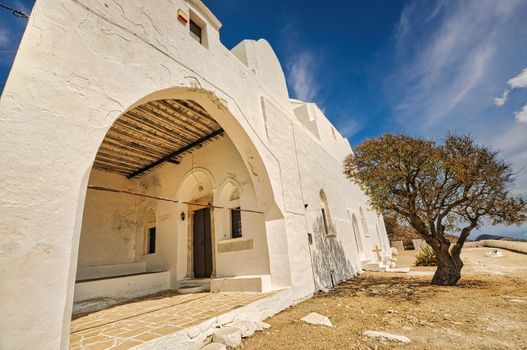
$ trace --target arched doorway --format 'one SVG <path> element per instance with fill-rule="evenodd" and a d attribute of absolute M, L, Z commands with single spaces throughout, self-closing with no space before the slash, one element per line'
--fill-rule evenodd
<path fill-rule="evenodd" d="M 214 256 L 215 250 L 213 244 L 215 233 L 212 223 L 215 217 L 213 212 L 210 207 L 215 201 L 214 195 L 215 181 L 212 173 L 206 169 L 201 167 L 191 169 L 183 178 L 179 184 L 176 194 L 176 198 L 183 202 L 181 206 L 180 218 L 183 223 L 180 232 L 187 232 L 187 250 L 186 255 L 187 270 L 184 278 L 209 278 L 214 275 Z"/>
<path fill-rule="evenodd" d="M 190 91 L 182 89 L 175 99 L 173 91 L 158 92 L 135 104 L 117 119 L 107 133 L 98 150 L 90 177 L 85 202 L 75 290 L 75 302 L 100 297 L 117 299 L 130 298 L 175 287 L 184 279 L 253 275 L 269 276 L 270 272 L 266 230 L 266 215 L 274 204 L 270 183 L 263 164 L 253 143 L 227 109 L 205 91 Z M 225 226 L 227 217 L 214 214 L 223 210 L 234 211 L 241 217 L 251 216 L 251 230 L 236 238 L 237 242 L 221 241 L 215 237 L 218 229 Z M 237 197 L 232 192 L 229 203 L 219 203 L 217 194 L 218 184 L 230 178 L 244 184 Z M 100 289 L 98 281 L 104 279 L 107 286 L 109 277 L 115 281 L 115 288 Z M 213 117 L 209 110 L 195 100 L 201 98 L 215 113 Z M 122 289 L 123 283 L 134 288 Z M 152 226 L 151 211 L 156 218 Z M 232 263 L 241 260 L 246 264 Z M 232 138 L 226 129 L 232 130 Z"/>

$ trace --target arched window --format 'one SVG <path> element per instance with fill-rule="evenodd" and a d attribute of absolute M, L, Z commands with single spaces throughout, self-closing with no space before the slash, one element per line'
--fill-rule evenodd
<path fill-rule="evenodd" d="M 366 220 L 363 209 L 361 206 L 359 210 L 360 212 L 361 222 L 363 229 L 364 235 L 367 237 L 369 237 L 369 232 Z"/>
<path fill-rule="evenodd" d="M 379 226 L 380 225 L 376 224 L 376 232 L 379 243 L 379 244 L 382 248 L 384 245 L 384 243 L 380 233 Z"/>
<path fill-rule="evenodd" d="M 238 238 L 242 237 L 242 214 L 240 210 L 241 206 L 240 201 L 240 189 L 238 184 L 233 181 L 226 181 L 222 187 L 218 204 L 227 208 L 219 213 L 218 218 L 222 222 L 219 222 L 221 233 L 220 239 Z"/>
<path fill-rule="evenodd" d="M 332 222 L 330 211 L 329 209 L 327 197 L 324 191 L 324 190 L 321 189 L 319 195 L 320 195 L 321 207 L 321 215 L 324 227 L 325 232 L 327 235 L 334 234 L 335 234 L 334 229 Z"/>
<path fill-rule="evenodd" d="M 357 219 L 355 215 L 356 214 L 351 214 L 352 227 L 355 240 L 359 254 L 361 254 L 362 253 L 364 249 L 362 245 L 362 239 Z"/>

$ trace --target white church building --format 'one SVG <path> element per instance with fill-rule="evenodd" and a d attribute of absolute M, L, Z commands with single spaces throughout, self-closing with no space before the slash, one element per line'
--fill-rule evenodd
<path fill-rule="evenodd" d="M 356 274 L 366 265 L 391 254 L 382 216 L 371 209 L 361 189 L 343 176 L 343 160 L 353 149 L 315 104 L 290 98 L 282 67 L 267 40 L 245 40 L 229 50 L 220 41 L 220 22 L 199 0 L 125 1 L 71 0 L 37 0 L 0 100 L 0 349 L 68 349 L 71 314 L 81 301 L 104 297 L 131 298 L 183 286 L 207 284 L 211 292 L 274 292 L 280 301 L 272 312 L 276 312 Z"/>

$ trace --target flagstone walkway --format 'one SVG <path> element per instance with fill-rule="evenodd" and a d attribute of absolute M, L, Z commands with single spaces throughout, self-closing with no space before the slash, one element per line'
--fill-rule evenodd
<path fill-rule="evenodd" d="M 173 291 L 169 291 L 130 301 L 130 302 L 103 310 L 76 317 L 71 323 L 70 338 L 70 349 L 79 350 L 128 349 L 146 342 L 178 331 L 209 319 L 268 296 L 270 294 L 256 293 L 202 293 L 179 295 Z"/>

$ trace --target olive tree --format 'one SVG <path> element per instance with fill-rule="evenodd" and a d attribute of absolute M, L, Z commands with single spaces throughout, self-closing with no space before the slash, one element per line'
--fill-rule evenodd
<path fill-rule="evenodd" d="M 484 223 L 497 224 L 519 224 L 527 220 L 527 207 L 525 198 L 511 193 L 515 178 L 512 166 L 500 158 L 498 152 L 477 144 L 471 136 L 448 135 L 443 143 L 402 135 L 387 134 L 378 138 L 366 140 L 355 148 L 355 154 L 347 157 L 344 163 L 344 172 L 347 177 L 358 184 L 369 195 L 372 206 L 380 212 L 388 212 L 407 222 L 432 248 L 436 254 L 437 268 L 432 280 L 433 285 L 455 285 L 460 278 L 463 264 L 459 254 L 469 234 Z M 453 244 L 446 236 L 447 232 L 459 237 Z"/>

